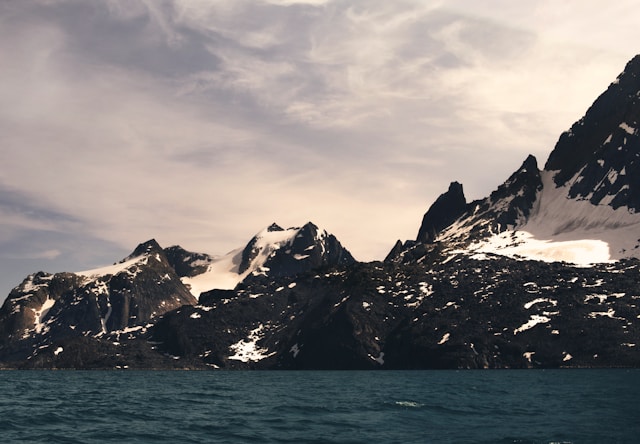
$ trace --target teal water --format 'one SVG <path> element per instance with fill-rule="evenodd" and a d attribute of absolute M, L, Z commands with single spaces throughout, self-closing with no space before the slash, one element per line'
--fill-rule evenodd
<path fill-rule="evenodd" d="M 524 370 L 516 371 L 489 371 L 321 372 L 247 372 L 23 371 L 0 371 L 0 438 L 1 442 L 55 443 L 373 443 L 640 443 L 640 370 Z"/>

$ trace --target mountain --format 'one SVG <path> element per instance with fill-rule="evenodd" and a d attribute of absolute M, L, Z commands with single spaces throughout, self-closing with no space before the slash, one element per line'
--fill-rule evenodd
<path fill-rule="evenodd" d="M 37 357 L 43 350 L 51 351 L 57 356 L 65 348 L 60 345 L 54 347 L 54 343 L 61 343 L 76 338 L 90 336 L 96 338 L 125 334 L 135 331 L 144 331 L 155 318 L 186 304 L 193 304 L 197 302 L 181 282 L 175 271 L 170 265 L 165 254 L 154 239 L 138 246 L 132 254 L 119 262 L 107 267 L 73 273 L 60 273 L 52 274 L 41 272 L 29 276 L 19 285 L 13 289 L 0 310 L 0 350 L 5 360 L 30 360 Z"/>
<path fill-rule="evenodd" d="M 416 240 L 397 245 L 387 259 L 394 261 L 417 260 L 437 245 L 452 255 L 462 253 L 472 255 L 501 254 L 509 257 L 549 261 L 564 261 L 577 264 L 599 263 L 640 256 L 640 136 L 637 129 L 640 121 L 640 56 L 636 56 L 627 65 L 624 71 L 594 103 L 582 118 L 560 137 L 543 170 L 539 170 L 536 159 L 530 155 L 518 170 L 514 173 L 487 198 L 466 203 L 460 184 L 455 183 L 427 210 Z"/>
<path fill-rule="evenodd" d="M 207 255 L 186 252 L 178 247 L 170 247 L 174 265 L 181 268 L 181 280 L 188 286 L 195 297 L 199 298 L 202 293 L 215 289 L 230 290 L 246 279 L 260 275 L 279 277 L 291 276 L 301 272 L 327 265 L 349 265 L 356 261 L 333 235 L 309 222 L 303 226 L 285 229 L 274 223 L 254 236 L 245 247 L 234 250 L 224 256 L 215 258 Z"/>
<path fill-rule="evenodd" d="M 334 236 L 310 223 L 298 228 L 283 229 L 275 223 L 258 233 L 246 245 L 220 257 L 186 251 L 177 245 L 163 250 L 154 240 L 140 244 L 130 256 L 109 267 L 77 273 L 32 274 L 13 290 L 0 310 L 0 366 L 25 368 L 354 369 L 625 367 L 640 367 L 640 225 L 638 172 L 640 104 L 640 57 L 636 57 L 570 130 L 562 134 L 542 170 L 532 155 L 487 197 L 467 203 L 462 184 L 454 181 L 425 213 L 415 240 L 398 241 L 383 262 L 358 263 Z"/>
<path fill-rule="evenodd" d="M 354 259 L 335 237 L 310 222 L 302 227 L 285 230 L 274 224 L 254 236 L 246 246 L 220 258 L 201 253 L 189 252 L 176 245 L 163 250 L 154 239 L 140 244 L 130 255 L 111 266 L 73 273 L 36 273 L 29 276 L 11 292 L 0 310 L 0 361 L 21 362 L 27 366 L 51 366 L 51 358 L 60 365 L 75 367 L 130 366 L 175 367 L 173 360 L 137 338 L 147 336 L 149 328 L 165 314 L 185 306 L 197 305 L 200 292 L 229 290 L 252 276 L 268 276 L 285 277 L 320 267 L 355 263 Z"/>

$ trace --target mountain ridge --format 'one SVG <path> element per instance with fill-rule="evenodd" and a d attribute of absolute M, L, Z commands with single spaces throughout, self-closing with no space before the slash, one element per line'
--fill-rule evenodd
<path fill-rule="evenodd" d="M 640 139 L 637 128 L 640 117 L 640 59 L 638 55 L 567 133 L 563 133 L 542 170 L 532 155 L 487 197 L 467 203 L 461 183 L 453 182 L 425 213 L 415 240 L 398 241 L 383 262 L 358 263 L 334 236 L 312 224 L 285 229 L 275 223 L 260 231 L 246 245 L 220 257 L 186 251 L 177 245 L 164 249 L 153 239 L 138 245 L 131 255 L 110 266 L 76 273 L 33 273 L 14 289 L 0 309 L 0 367 L 22 368 L 359 369 L 625 367 L 640 367 L 640 248 L 639 177 Z"/>

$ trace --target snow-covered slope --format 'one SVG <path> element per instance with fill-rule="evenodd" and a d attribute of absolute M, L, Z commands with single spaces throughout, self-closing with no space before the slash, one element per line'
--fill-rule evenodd
<path fill-rule="evenodd" d="M 458 254 L 472 255 L 476 258 L 486 258 L 496 254 L 514 258 L 547 261 L 563 261 L 583 265 L 613 261 L 626 258 L 640 258 L 640 126 L 640 56 L 636 56 L 627 65 L 622 73 L 571 128 L 560 136 L 542 171 L 538 169 L 536 158 L 532 156 L 487 198 L 466 203 L 459 183 L 441 196 L 426 213 L 416 241 L 396 245 L 388 258 L 394 261 L 408 261 L 421 260 L 436 248 L 450 258 Z"/>
<path fill-rule="evenodd" d="M 255 235 L 247 247 L 235 249 L 223 256 L 211 259 L 205 272 L 192 277 L 183 277 L 182 282 L 186 284 L 195 297 L 199 297 L 201 293 L 214 289 L 232 289 L 250 274 L 269 271 L 263 267 L 268 260 L 277 251 L 290 245 L 301 228 L 289 228 L 285 230 L 277 228 L 274 224 Z M 250 246 L 254 254 L 241 271 L 241 266 L 243 262 L 243 253 Z"/>
<path fill-rule="evenodd" d="M 543 187 L 537 196 L 530 217 L 518 225 L 467 246 L 468 252 L 500 254 L 511 257 L 548 261 L 562 261 L 584 265 L 640 256 L 640 215 L 624 206 L 614 209 L 605 203 L 594 205 L 586 199 L 573 199 L 569 197 L 571 183 L 557 188 L 552 178 L 556 172 L 544 171 L 541 174 Z M 450 231 L 441 235 L 443 240 L 452 235 Z"/>
<path fill-rule="evenodd" d="M 322 266 L 328 265 L 349 264 L 355 261 L 348 251 L 342 247 L 335 237 L 311 223 L 304 226 L 284 229 L 275 224 L 264 229 L 254 236 L 245 247 L 234 250 L 221 257 L 207 259 L 206 268 L 203 272 L 181 278 L 183 283 L 187 285 L 194 296 L 198 297 L 204 292 L 216 289 L 231 290 L 250 276 L 288 276 Z"/>

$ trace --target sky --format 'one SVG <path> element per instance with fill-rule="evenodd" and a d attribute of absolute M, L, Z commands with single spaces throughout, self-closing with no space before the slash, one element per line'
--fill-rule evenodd
<path fill-rule="evenodd" d="M 638 53 L 640 11 L 635 0 L 542 0 L 523 2 L 508 0 L 61 0 L 5 0 L 0 3 L 0 287 L 0 301 L 32 271 L 76 271 L 110 264 L 128 255 L 141 242 L 154 238 L 164 247 L 178 244 L 191 251 L 220 255 L 246 244 L 253 235 L 274 221 L 283 227 L 300 226 L 310 221 L 334 234 L 359 261 L 382 260 L 397 240 L 415 239 L 424 212 L 454 179 L 462 183 L 468 200 L 486 197 L 533 153 L 542 167 L 560 134 L 571 126 Z"/>

